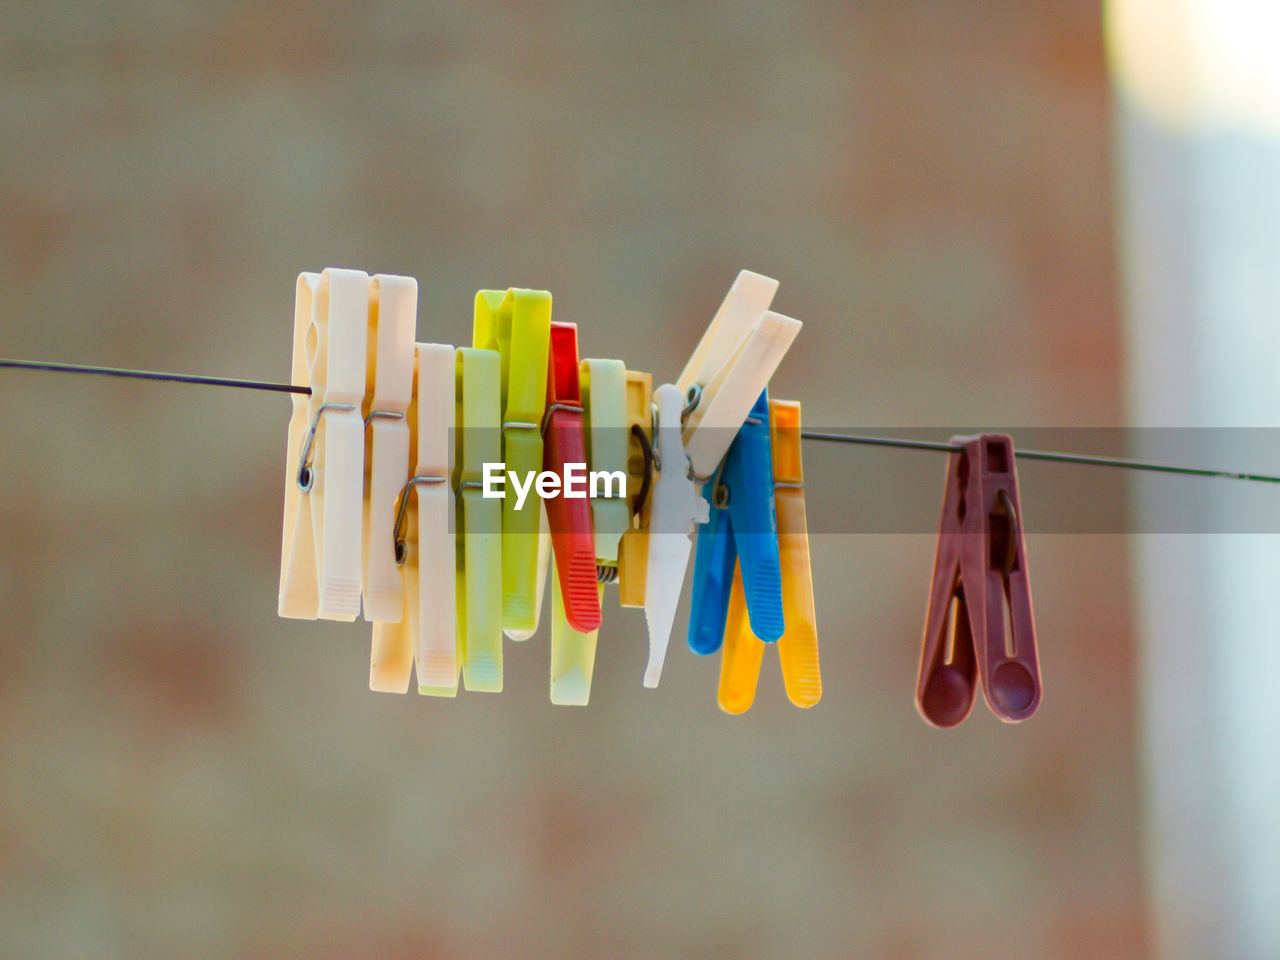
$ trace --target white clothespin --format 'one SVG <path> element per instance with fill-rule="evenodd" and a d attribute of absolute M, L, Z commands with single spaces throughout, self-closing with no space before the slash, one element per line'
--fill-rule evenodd
<path fill-rule="evenodd" d="M 703 481 L 713 475 L 746 417 L 801 328 L 802 322 L 768 310 L 779 283 L 762 275 L 742 269 L 676 383 L 682 394 L 695 404 L 684 425 L 684 444 L 696 477 Z"/>
<path fill-rule="evenodd" d="M 294 395 L 288 438 L 281 573 L 278 610 L 282 617 L 354 621 L 360 610 L 364 440 L 361 407 L 365 391 L 369 277 L 362 271 L 328 268 L 320 274 L 301 273 L 296 287 L 292 383 L 311 386 L 311 396 Z"/>
<path fill-rule="evenodd" d="M 367 477 L 363 526 L 363 614 L 366 621 L 397 621 L 405 607 L 400 569 L 396 567 L 391 531 L 396 503 L 408 474 L 410 451 L 410 427 L 405 418 L 413 392 L 414 358 L 418 283 L 413 278 L 378 274 L 372 278 L 369 295 L 369 339 L 366 392 L 363 412 L 365 428 L 370 432 L 366 463 Z"/>
<path fill-rule="evenodd" d="M 407 689 L 415 660 L 419 693 L 452 696 L 457 693 L 459 668 L 455 589 L 455 544 L 450 515 L 454 500 L 450 483 L 452 445 L 450 433 L 454 415 L 455 348 L 443 345 L 416 344 L 413 399 L 407 412 L 415 467 L 397 493 L 394 516 L 385 527 L 373 529 L 374 538 L 386 538 L 403 581 L 403 606 L 399 622 L 374 622 L 370 677 L 370 689 L 404 693 Z"/>
<path fill-rule="evenodd" d="M 659 469 L 650 494 L 650 519 L 645 596 L 645 611 L 650 643 L 649 658 L 644 677 L 645 687 L 656 687 L 659 681 L 692 547 L 690 537 L 697 523 L 705 523 L 709 518 L 709 505 L 698 493 L 681 438 L 681 418 L 685 394 L 673 384 L 663 384 L 653 393 L 657 410 L 656 453 Z"/>

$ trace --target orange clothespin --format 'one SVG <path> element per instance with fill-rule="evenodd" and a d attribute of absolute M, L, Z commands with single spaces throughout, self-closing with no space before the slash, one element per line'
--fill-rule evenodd
<path fill-rule="evenodd" d="M 817 630 L 805 503 L 800 428 L 801 405 L 797 401 L 769 400 L 769 414 L 773 477 L 785 629 L 776 643 L 788 700 L 805 709 L 819 702 L 822 695 Z M 751 630 L 739 565 L 733 573 L 722 653 L 718 703 L 727 713 L 742 713 L 753 704 L 765 645 Z"/>
<path fill-rule="evenodd" d="M 953 437 L 950 443 L 964 448 L 950 454 L 916 696 L 918 711 L 932 725 L 945 728 L 959 724 L 971 711 L 979 681 L 990 709 L 1005 722 L 1023 721 L 1036 711 L 1042 695 L 1013 444 L 1007 435 L 983 434 L 970 437 Z M 1012 635 L 1006 639 L 1004 627 L 1006 603 Z"/>
<path fill-rule="evenodd" d="M 586 456 L 582 406 L 578 367 L 577 329 L 574 323 L 552 322 L 546 405 L 542 428 L 544 436 L 543 470 L 555 473 L 563 480 L 557 495 L 544 500 L 566 619 L 575 630 L 585 633 L 598 629 L 601 621 L 591 508 L 587 493 Z M 565 469 L 569 463 L 580 469 L 581 493 L 577 495 L 571 486 L 573 479 Z"/>

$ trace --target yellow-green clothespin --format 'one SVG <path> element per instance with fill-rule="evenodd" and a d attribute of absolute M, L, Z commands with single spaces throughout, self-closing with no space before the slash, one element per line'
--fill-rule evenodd
<path fill-rule="evenodd" d="M 464 687 L 470 691 L 501 692 L 503 683 L 502 635 L 502 501 L 483 496 L 483 463 L 500 461 L 500 357 L 494 350 L 458 348 L 456 366 L 454 487 L 457 494 L 456 525 L 457 615 Z"/>
<path fill-rule="evenodd" d="M 552 297 L 545 291 L 512 288 L 506 291 L 480 290 L 475 299 L 473 346 L 499 353 L 502 421 L 500 458 L 508 469 L 523 477 L 535 474 L 542 469 L 543 447 L 541 424 L 545 407 Z M 543 578 L 538 575 L 540 497 L 530 496 L 518 510 L 516 497 L 509 494 L 502 502 L 502 626 L 513 639 L 527 639 L 536 629 Z"/>
<path fill-rule="evenodd" d="M 598 479 L 590 490 L 595 552 L 598 567 L 617 571 L 619 540 L 630 527 L 630 510 L 626 500 L 628 448 L 627 413 L 627 372 L 622 361 L 588 359 L 579 364 L 579 381 L 583 405 L 584 436 L 589 475 L 595 478 L 602 472 L 610 476 Z M 559 577 L 553 577 L 550 696 L 552 703 L 566 705 L 586 705 L 589 698 L 599 630 L 584 633 L 574 630 L 567 621 L 561 596 Z M 597 588 L 602 600 L 604 587 L 601 583 Z"/>

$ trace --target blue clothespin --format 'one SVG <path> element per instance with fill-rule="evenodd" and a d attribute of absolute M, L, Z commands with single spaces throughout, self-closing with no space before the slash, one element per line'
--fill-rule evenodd
<path fill-rule="evenodd" d="M 772 465 L 767 389 L 761 393 L 733 441 L 716 475 L 705 483 L 702 494 L 712 504 L 709 522 L 698 527 L 688 642 L 693 652 L 708 656 L 722 646 L 735 565 L 740 563 L 751 632 L 766 642 L 775 641 L 785 632 Z"/>

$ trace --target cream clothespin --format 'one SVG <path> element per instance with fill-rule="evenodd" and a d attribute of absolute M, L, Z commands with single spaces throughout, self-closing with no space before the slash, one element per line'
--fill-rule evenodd
<path fill-rule="evenodd" d="M 709 517 L 709 505 L 698 493 L 681 438 L 681 416 L 685 395 L 673 384 L 663 384 L 653 392 L 657 410 L 656 453 L 658 472 L 652 487 L 645 594 L 645 610 L 650 642 L 649 658 L 644 677 L 645 687 L 657 687 L 659 680 L 692 546 L 690 538 L 697 523 L 706 523 Z"/>
<path fill-rule="evenodd" d="M 626 370 L 622 360 L 587 359 L 580 362 L 578 372 L 583 409 L 585 450 L 588 470 L 593 474 L 604 473 L 617 476 L 622 482 L 610 491 L 589 490 L 596 568 L 617 570 L 620 538 L 630 525 L 630 511 L 626 499 L 628 436 L 626 425 Z M 569 623 L 565 614 L 560 577 L 553 577 L 553 593 L 551 631 L 551 702 L 560 705 L 586 705 L 589 700 L 599 630 L 577 631 Z M 597 596 L 602 605 L 604 584 L 597 581 Z"/>
<path fill-rule="evenodd" d="M 693 406 L 684 423 L 683 440 L 696 478 L 704 481 L 711 478 L 759 395 L 765 387 L 802 326 L 801 322 L 768 310 L 779 282 L 744 269 L 738 276 L 676 383 Z"/>
<path fill-rule="evenodd" d="M 392 527 L 397 500 L 408 473 L 411 429 L 405 418 L 413 392 L 417 298 L 417 282 L 413 278 L 380 274 L 373 277 L 369 287 L 368 316 L 369 343 L 365 397 L 363 416 L 371 438 L 366 451 L 366 482 L 364 518 L 363 614 L 366 621 L 398 621 L 405 607 L 401 573 L 396 566 L 392 538 L 386 534 Z"/>
<path fill-rule="evenodd" d="M 292 383 L 312 387 L 310 396 L 294 395 L 288 435 L 279 609 L 281 617 L 354 621 L 360 610 L 364 440 L 361 407 L 365 393 L 369 279 L 363 271 L 328 268 L 320 274 L 301 273 L 296 286 Z"/>
<path fill-rule="evenodd" d="M 450 482 L 451 426 L 454 414 L 455 348 L 438 344 L 417 344 L 412 399 L 408 413 L 414 469 L 397 494 L 393 519 L 372 531 L 373 538 L 386 538 L 402 581 L 403 608 L 399 622 L 374 623 L 370 678 L 370 689 L 405 693 L 415 660 L 419 693 L 454 697 L 458 686 L 459 662 L 455 596 L 455 543 L 450 520 L 453 498 Z"/>

